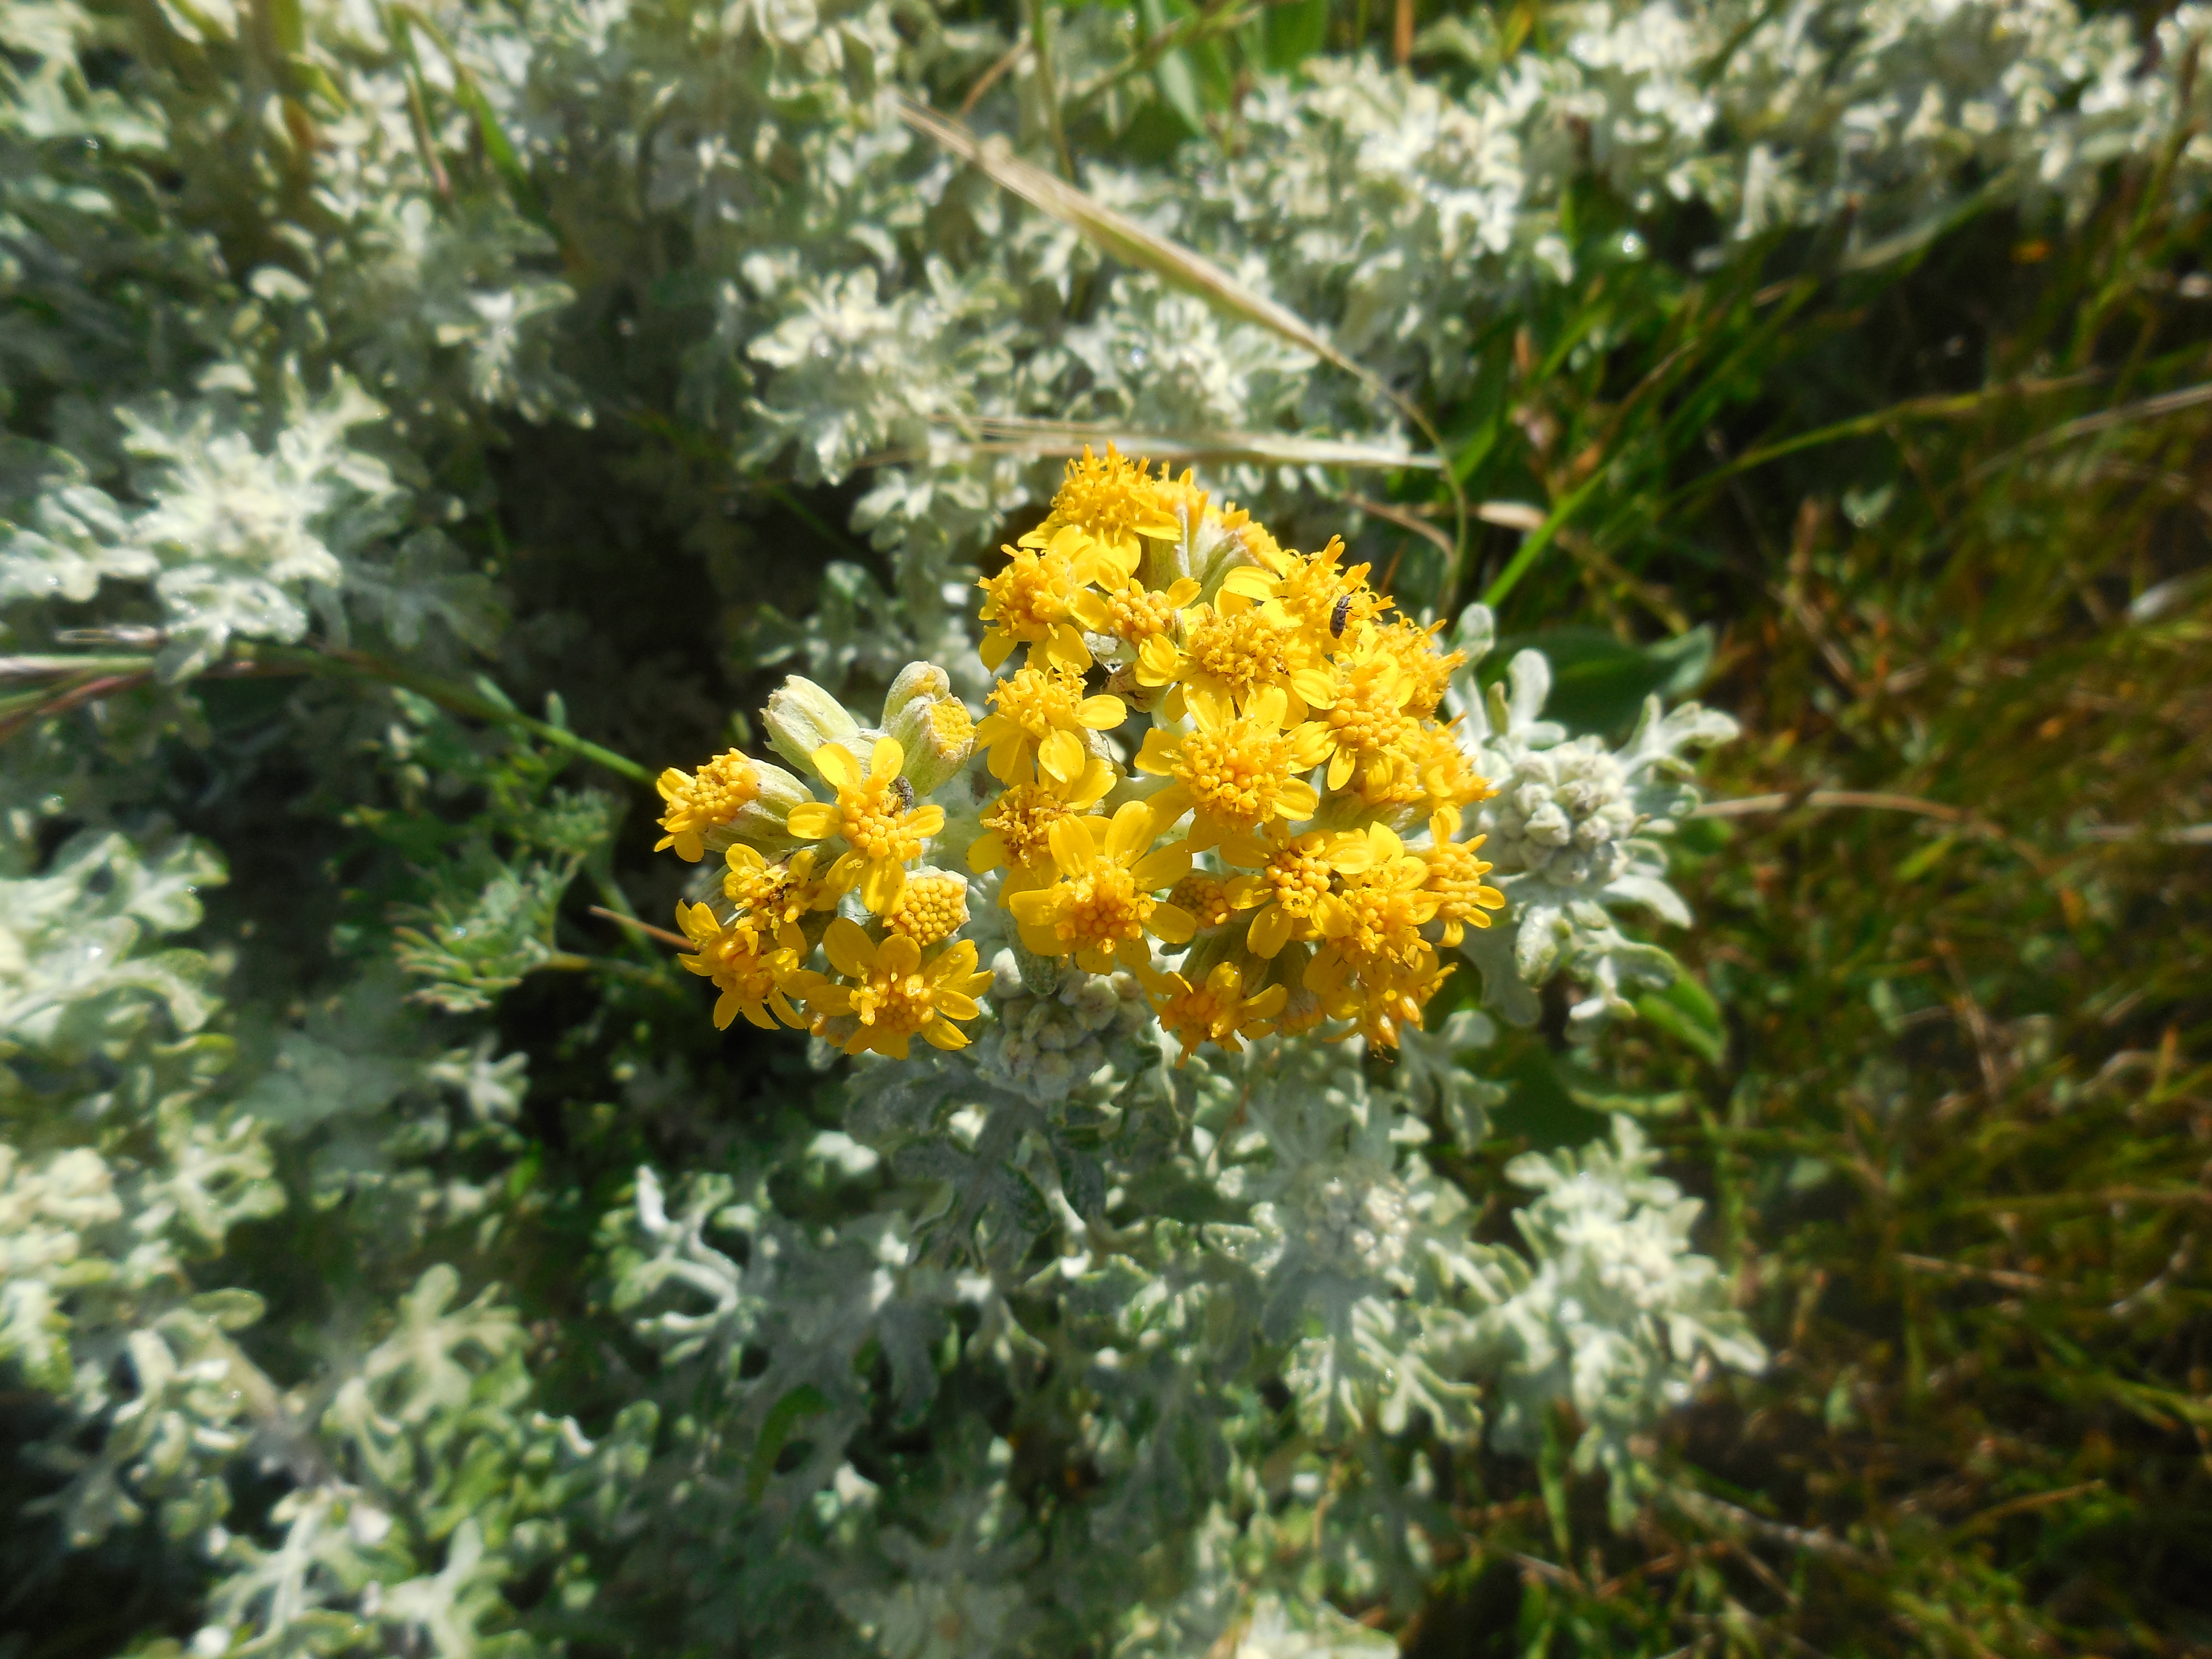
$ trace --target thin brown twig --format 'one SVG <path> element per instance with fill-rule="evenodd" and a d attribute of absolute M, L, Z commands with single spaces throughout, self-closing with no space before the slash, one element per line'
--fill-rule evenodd
<path fill-rule="evenodd" d="M 677 933 L 646 922 L 635 917 L 625 916 L 605 907 L 594 905 L 588 908 L 588 914 L 603 918 L 688 952 L 696 948 L 693 942 Z"/>
<path fill-rule="evenodd" d="M 2038 1292 L 2052 1289 L 2048 1280 L 2036 1275 L 1954 1262 L 1900 1251 L 1896 1259 L 1906 1267 L 1940 1276 L 1981 1280 L 2007 1289 Z"/>
<path fill-rule="evenodd" d="M 969 117 L 978 103 L 998 82 L 1019 66 L 1022 59 L 1030 52 L 1031 44 L 1028 33 L 1024 31 L 1018 34 L 1012 46 L 983 73 L 963 96 L 957 112 L 963 120 Z"/>

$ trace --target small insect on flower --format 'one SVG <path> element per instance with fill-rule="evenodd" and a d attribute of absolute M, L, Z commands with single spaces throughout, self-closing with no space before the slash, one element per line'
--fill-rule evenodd
<path fill-rule="evenodd" d="M 944 828 L 945 809 L 933 804 L 915 808 L 912 792 L 900 775 L 905 757 L 897 741 L 886 736 L 874 743 L 867 772 L 842 744 L 825 744 L 811 757 L 817 770 L 837 792 L 835 804 L 808 802 L 792 809 L 787 822 L 791 836 L 807 842 L 842 838 L 849 845 L 831 866 L 826 878 L 841 891 L 857 884 L 870 911 L 882 915 L 897 901 L 905 884 L 904 865 L 920 855 L 926 840 Z"/>

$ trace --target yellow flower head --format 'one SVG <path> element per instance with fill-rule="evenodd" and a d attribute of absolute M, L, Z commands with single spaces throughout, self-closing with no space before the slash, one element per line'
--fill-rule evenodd
<path fill-rule="evenodd" d="M 1186 811 L 1195 813 L 1190 840 L 1194 851 L 1215 845 L 1228 836 L 1252 834 L 1278 819 L 1296 821 L 1313 817 L 1320 799 L 1306 778 L 1325 751 L 1326 732 L 1314 723 L 1287 725 L 1288 696 L 1278 687 L 1257 692 L 1243 714 L 1234 714 L 1226 699 L 1195 695 L 1188 701 L 1194 729 L 1179 736 L 1157 726 L 1147 732 L 1135 764 L 1138 770 L 1172 781 L 1151 800 L 1163 826 L 1172 823 Z"/>
<path fill-rule="evenodd" d="M 751 1024 L 764 1029 L 776 1029 L 769 1010 L 790 1027 L 803 1028 L 805 1022 L 787 998 L 787 988 L 799 967 L 798 951 L 767 942 L 757 932 L 739 925 L 724 925 L 706 903 L 687 904 L 678 900 L 675 919 L 693 950 L 678 959 L 686 970 L 710 979 L 720 992 L 713 1013 L 716 1029 L 726 1029 L 740 1012 Z"/>
<path fill-rule="evenodd" d="M 927 872 L 908 878 L 900 898 L 883 917 L 887 932 L 909 938 L 918 945 L 925 948 L 957 933 L 969 921 L 966 882 L 955 875 Z"/>
<path fill-rule="evenodd" d="M 1045 522 L 1021 539 L 1024 546 L 1044 546 L 1064 527 L 1072 526 L 1089 536 L 1118 566 L 1124 575 L 1133 574 L 1143 557 L 1143 538 L 1178 540 L 1183 532 L 1174 510 L 1178 502 L 1171 487 L 1149 477 L 1146 461 L 1132 462 L 1109 445 L 1104 458 L 1096 457 L 1086 445 L 1080 460 L 1070 460 Z"/>
<path fill-rule="evenodd" d="M 691 774 L 672 767 L 663 771 L 655 785 L 667 808 L 658 822 L 666 833 L 653 850 L 674 849 L 684 860 L 696 862 L 703 856 L 705 834 L 731 823 L 760 793 L 760 765 L 733 749 L 708 761 Z"/>
<path fill-rule="evenodd" d="M 1497 793 L 1486 780 L 1475 771 L 1452 726 L 1431 723 L 1425 723 L 1414 744 L 1416 775 L 1432 811 L 1450 811 L 1456 823 L 1459 812 Z"/>
<path fill-rule="evenodd" d="M 1179 682 L 1184 702 L 1200 694 L 1227 698 L 1242 707 L 1267 688 L 1285 693 L 1293 721 L 1304 718 L 1306 690 L 1325 690 L 1331 683 L 1326 671 L 1316 667 L 1312 649 L 1295 631 L 1279 625 L 1255 610 L 1232 611 L 1201 605 L 1191 612 L 1188 635 L 1179 652 L 1170 652 L 1171 641 L 1164 635 L 1147 642 L 1140 653 L 1138 674 L 1140 683 L 1165 684 L 1170 679 Z M 1171 717 L 1179 713 L 1172 698 L 1164 707 Z"/>
<path fill-rule="evenodd" d="M 1167 638 L 1170 643 L 1182 611 L 1197 598 L 1200 585 L 1194 579 L 1182 576 L 1164 591 L 1150 588 L 1133 580 L 1103 592 L 1090 589 L 1077 594 L 1073 607 L 1076 617 L 1091 632 L 1114 635 L 1132 647 L 1141 648 L 1155 638 Z"/>
<path fill-rule="evenodd" d="M 977 952 L 973 940 L 961 939 L 927 962 L 915 939 L 896 933 L 878 943 L 853 921 L 841 917 L 831 922 L 823 945 L 842 981 L 808 969 L 793 976 L 790 988 L 816 1012 L 813 1030 L 853 1054 L 869 1049 L 898 1060 L 907 1058 L 910 1037 L 918 1034 L 935 1048 L 954 1049 L 967 1046 L 968 1037 L 954 1022 L 972 1019 L 981 1012 L 975 995 L 989 984 L 990 975 L 976 971 Z"/>
<path fill-rule="evenodd" d="M 849 845 L 830 868 L 826 879 L 841 892 L 859 883 L 863 901 L 872 913 L 884 915 L 898 899 L 905 884 L 904 864 L 920 856 L 925 841 L 943 828 L 945 814 L 939 805 L 913 805 L 911 787 L 900 778 L 905 757 L 897 740 L 886 737 L 874 743 L 867 772 L 842 744 L 825 744 L 813 753 L 814 767 L 837 792 L 835 805 L 809 802 L 792 809 L 787 822 L 790 835 L 801 840 L 820 841 L 840 836 Z"/>
<path fill-rule="evenodd" d="M 723 880 L 723 892 L 737 908 L 737 926 L 747 927 L 788 948 L 800 948 L 805 942 L 798 929 L 801 918 L 810 911 L 834 908 L 837 893 L 829 881 L 812 873 L 817 854 L 811 849 L 801 849 L 785 862 L 771 863 L 754 848 L 742 844 L 731 848 L 726 856 L 727 870 Z"/>
<path fill-rule="evenodd" d="M 1266 1035 L 1289 998 L 1287 988 L 1280 984 L 1269 986 L 1255 995 L 1245 995 L 1242 972 L 1235 963 L 1217 963 L 1202 983 L 1195 986 L 1180 972 L 1164 975 L 1153 1001 L 1161 1025 L 1176 1037 L 1182 1050 L 1176 1065 L 1184 1065 L 1199 1045 L 1210 1041 L 1233 1053 L 1241 1051 L 1243 1040 Z"/>
<path fill-rule="evenodd" d="M 1004 570 L 977 583 L 986 594 L 979 616 L 988 626 L 978 649 L 986 666 L 996 670 L 1018 643 L 1039 647 L 1045 659 L 1056 666 L 1080 671 L 1089 668 L 1091 659 L 1075 621 L 1077 599 L 1093 582 L 1109 577 L 1118 580 L 1123 573 L 1098 542 L 1071 524 L 1060 528 L 1042 548 L 1006 548 L 1012 562 Z"/>
<path fill-rule="evenodd" d="M 1403 1027 L 1422 1027 L 1425 1006 L 1453 970 L 1431 957 L 1409 966 L 1391 964 L 1344 981 L 1322 997 L 1322 1010 L 1328 1018 L 1356 1020 L 1370 1046 L 1397 1048 Z"/>
<path fill-rule="evenodd" d="M 1008 679 L 999 680 L 989 696 L 993 711 L 976 726 L 975 741 L 988 750 L 989 771 L 1003 783 L 1029 781 L 1033 768 L 1064 784 L 1082 777 L 1090 755 L 1081 733 L 1085 730 L 1110 730 L 1121 725 L 1127 711 L 1120 699 L 1109 696 L 1085 696 L 1081 675 L 1069 669 L 1027 665 Z"/>
<path fill-rule="evenodd" d="M 1169 902 L 1191 915 L 1197 929 L 1203 932 L 1227 924 L 1237 912 L 1230 890 L 1230 884 L 1210 873 L 1194 871 L 1177 882 L 1169 895 Z"/>
<path fill-rule="evenodd" d="M 969 868 L 980 874 L 1006 865 L 1018 872 L 1042 867 L 1050 861 L 1049 831 L 1054 823 L 1085 815 L 1111 788 L 1117 775 L 1103 759 L 1087 756 L 1085 769 L 1073 781 L 1064 783 L 1046 773 L 1035 782 L 1013 784 L 1002 793 L 981 822 L 986 833 L 970 845 L 966 853 Z"/>
<path fill-rule="evenodd" d="M 1376 627 L 1366 636 L 1370 649 L 1393 656 L 1413 684 L 1405 708 L 1407 713 L 1422 720 L 1432 716 L 1440 703 L 1453 672 L 1465 661 L 1464 653 L 1446 653 L 1437 649 L 1436 636 L 1443 624 L 1439 623 L 1425 627 L 1401 617 L 1389 624 Z"/>
<path fill-rule="evenodd" d="M 1144 802 L 1131 802 L 1095 831 L 1098 821 L 1068 817 L 1052 825 L 1049 839 L 1058 880 L 1006 896 L 1024 946 L 1040 956 L 1073 956 L 1079 966 L 1094 973 L 1109 973 L 1115 961 L 1143 975 L 1152 970 L 1146 933 L 1172 944 L 1188 942 L 1195 931 L 1189 914 L 1152 896 L 1189 873 L 1190 853 L 1187 845 L 1175 842 L 1148 852 L 1156 836 L 1152 810 Z"/>
<path fill-rule="evenodd" d="M 1318 709 L 1315 719 L 1327 729 L 1331 742 L 1327 786 L 1333 791 L 1343 788 L 1363 762 L 1389 754 L 1418 755 L 1419 721 L 1407 712 L 1407 705 L 1419 687 L 1417 677 L 1407 670 L 1395 652 L 1370 646 L 1343 653 L 1336 658 L 1326 694 L 1307 698 Z"/>
<path fill-rule="evenodd" d="M 1232 865 L 1257 867 L 1257 873 L 1238 876 L 1229 884 L 1229 898 L 1240 909 L 1256 908 L 1245 936 L 1248 947 L 1261 958 L 1273 958 L 1293 939 L 1313 940 L 1320 936 L 1316 917 L 1338 876 L 1366 869 L 1373 862 L 1374 848 L 1366 836 L 1346 832 L 1316 830 L 1292 838 L 1277 830 L 1267 837 L 1238 836 L 1224 844 L 1223 857 Z"/>
<path fill-rule="evenodd" d="M 1420 857 L 1407 853 L 1397 836 L 1378 823 L 1367 830 L 1368 857 L 1364 868 L 1343 874 L 1335 890 L 1319 902 L 1314 916 L 1322 943 L 1304 975 L 1306 986 L 1328 996 L 1352 975 L 1378 982 L 1383 975 L 1435 962 L 1435 953 L 1419 930 L 1437 915 L 1438 896 L 1424 890 L 1430 870 Z"/>
<path fill-rule="evenodd" d="M 1464 843 L 1455 840 L 1461 821 L 1457 811 L 1446 808 L 1431 818 L 1432 845 L 1421 854 L 1429 870 L 1424 890 L 1437 897 L 1437 916 L 1443 921 L 1443 942 L 1448 948 L 1460 945 L 1467 925 L 1484 929 L 1491 925 L 1490 911 L 1503 909 L 1508 901 L 1502 892 L 1480 880 L 1493 866 L 1476 854 L 1486 836 L 1479 836 Z"/>

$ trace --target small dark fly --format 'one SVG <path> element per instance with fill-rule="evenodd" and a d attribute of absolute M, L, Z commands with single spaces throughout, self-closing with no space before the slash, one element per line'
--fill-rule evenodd
<path fill-rule="evenodd" d="M 1352 604 L 1352 595 L 1346 594 L 1339 597 L 1334 604 L 1330 623 L 1330 630 L 1333 635 L 1340 637 L 1344 631 Z"/>
<path fill-rule="evenodd" d="M 900 775 L 894 780 L 894 788 L 900 800 L 902 810 L 910 811 L 914 808 L 916 797 L 912 784 L 905 776 Z"/>

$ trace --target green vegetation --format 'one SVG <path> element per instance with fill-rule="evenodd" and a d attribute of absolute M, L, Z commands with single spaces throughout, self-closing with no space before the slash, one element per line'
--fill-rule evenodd
<path fill-rule="evenodd" d="M 0 7 L 0 1659 L 124 1654 L 1361 1656 L 2212 1654 L 2212 167 L 2202 8 L 1912 3 L 1036 5 L 55 2 Z M 653 843 L 659 769 L 765 743 L 757 711 L 792 672 L 870 710 L 905 662 L 972 657 L 972 579 L 1043 514 L 1066 450 L 1110 437 L 1174 456 L 1306 549 L 1340 532 L 1410 612 L 1495 611 L 1485 684 L 1528 647 L 1552 663 L 1551 718 L 1613 744 L 1653 693 L 1735 716 L 1667 854 L 1694 927 L 1624 911 L 1619 957 L 1583 932 L 1516 1024 L 1517 978 L 1462 966 L 1403 1060 L 1316 1047 L 1284 1062 L 1283 1099 L 1357 1101 L 1391 1193 L 1463 1193 L 1473 1218 L 1433 1248 L 1473 1277 L 1568 1253 L 1528 1231 L 1589 1224 L 1588 1261 L 1692 1322 L 1699 1256 L 1527 1188 L 1531 1152 L 1601 1162 L 1624 1114 L 1701 1209 L 1691 1237 L 1767 1352 L 1626 1336 L 1602 1420 L 1473 1314 L 1462 1382 L 1490 1433 L 1316 1389 L 1209 1238 L 1267 1226 L 1215 1158 L 1262 1086 L 1212 1062 L 1054 1106 L 1000 1162 L 913 1073 L 850 1069 L 795 1034 L 710 1024 L 711 994 L 654 934 L 696 884 Z M 1378 1304 L 1438 1324 L 1376 1340 L 1408 1376 L 1456 1311 L 1428 1286 Z M 1650 940 L 1680 960 L 1590 1018 L 1569 1010 Z M 1584 1184 L 1665 1205 L 1628 1158 Z"/>

